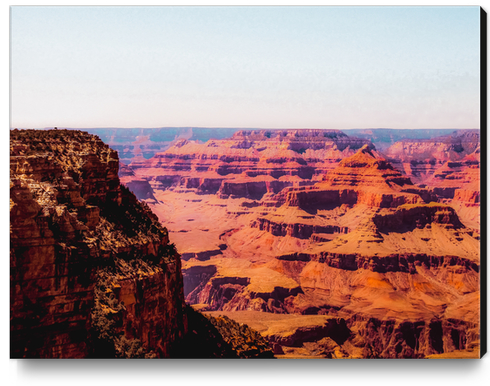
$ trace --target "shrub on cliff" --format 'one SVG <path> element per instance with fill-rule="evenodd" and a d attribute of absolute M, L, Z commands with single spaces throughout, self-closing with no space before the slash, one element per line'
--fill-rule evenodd
<path fill-rule="evenodd" d="M 207 316 L 209 320 L 216 328 L 226 342 L 231 345 L 232 349 L 236 352 L 239 358 L 274 358 L 273 352 L 269 345 L 268 341 L 257 332 L 245 324 L 240 324 L 225 316 L 222 315 L 217 317 Z"/>
<path fill-rule="evenodd" d="M 273 352 L 269 346 L 268 342 L 257 332 L 246 325 L 238 323 L 224 316 L 216 317 L 207 316 L 187 305 L 186 310 L 188 321 L 188 333 L 175 347 L 172 357 L 181 358 L 274 358 Z"/>
<path fill-rule="evenodd" d="M 122 323 L 123 316 L 122 314 L 125 309 L 123 304 L 118 301 L 114 293 L 110 275 L 103 271 L 100 271 L 98 280 L 94 290 L 95 303 L 92 312 L 91 317 L 92 357 L 99 358 L 145 358 L 147 354 L 139 339 L 129 339 L 122 333 L 117 331 Z"/>

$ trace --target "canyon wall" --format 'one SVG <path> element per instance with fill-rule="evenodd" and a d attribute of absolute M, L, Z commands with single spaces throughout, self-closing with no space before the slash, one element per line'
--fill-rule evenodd
<path fill-rule="evenodd" d="M 183 265 L 187 302 L 199 305 L 204 312 L 250 321 L 246 313 L 253 313 L 258 329 L 260 320 L 271 320 L 263 314 L 285 315 L 289 317 L 271 322 L 281 328 L 281 333 L 264 332 L 278 355 L 300 357 L 314 354 L 325 357 L 374 358 L 420 358 L 436 355 L 477 357 L 479 352 L 479 314 L 480 234 L 477 228 L 468 226 L 460 217 L 451 199 L 443 200 L 431 189 L 418 186 L 369 146 L 363 146 L 354 154 L 343 159 L 320 180 L 309 186 L 289 186 L 277 193 L 267 193 L 260 199 L 246 199 L 230 196 L 211 201 L 228 208 L 227 216 L 247 219 L 219 235 L 224 246 L 219 254 L 202 259 L 191 257 Z M 337 319 L 335 332 L 321 324 L 325 321 L 308 319 L 308 314 Z M 474 181 L 470 174 L 466 179 Z"/>
<path fill-rule="evenodd" d="M 97 137 L 78 131 L 56 130 L 43 131 L 29 130 L 12 130 L 10 141 L 10 326 L 11 358 L 151 357 L 169 357 L 173 345 L 185 335 L 187 327 L 180 259 L 169 240 L 167 231 L 144 203 L 139 202 L 131 192 L 120 184 L 118 174 L 118 155 Z"/>
<path fill-rule="evenodd" d="M 479 130 L 458 130 L 450 134 L 428 139 L 404 139 L 395 143 L 385 150 L 384 153 L 389 161 L 398 169 L 404 173 L 417 183 L 424 183 L 434 175 L 440 167 L 448 163 L 472 159 L 474 165 L 479 163 L 480 134 Z M 472 156 L 468 159 L 468 155 L 477 154 Z"/>
<path fill-rule="evenodd" d="M 210 140 L 203 144 L 198 142 L 183 139 L 176 142 L 164 152 L 159 153 L 147 160 L 136 158 L 128 165 L 139 179 L 146 179 L 154 191 L 172 189 L 182 191 L 195 191 L 202 194 L 219 194 L 220 198 L 243 197 L 258 199 L 269 193 L 277 193 L 285 187 L 307 185 L 320 178 L 343 158 L 353 154 L 364 145 L 372 146 L 369 141 L 348 136 L 337 130 L 240 130 L 228 139 Z"/>
<path fill-rule="evenodd" d="M 121 172 L 139 193 L 147 196 L 149 184 L 154 198 L 142 197 L 167 226 L 183 257 L 184 292 L 187 302 L 204 313 L 227 316 L 238 322 L 249 324 L 267 338 L 276 355 L 285 357 L 402 358 L 421 358 L 435 355 L 474 357 L 479 355 L 480 264 L 479 197 L 479 134 L 468 131 L 437 139 L 412 139 L 394 145 L 389 157 L 377 151 L 367 138 L 360 140 L 334 130 L 240 130 L 230 138 L 201 143 L 187 140 L 177 141 L 167 150 L 147 160 L 136 159 Z"/>

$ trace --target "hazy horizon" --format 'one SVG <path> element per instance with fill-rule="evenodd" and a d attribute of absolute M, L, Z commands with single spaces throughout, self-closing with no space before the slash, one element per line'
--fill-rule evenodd
<path fill-rule="evenodd" d="M 443 127 L 435 128 L 428 127 L 410 128 L 369 127 L 357 127 L 337 129 L 333 128 L 322 128 L 300 127 L 296 128 L 284 127 L 271 128 L 263 127 L 250 127 L 228 126 L 156 126 L 152 127 L 134 126 L 129 127 L 109 126 L 74 127 L 54 126 L 48 126 L 44 127 L 11 127 L 10 130 L 18 129 L 21 130 L 31 129 L 40 130 L 47 130 L 56 128 L 61 130 L 66 129 L 80 130 L 87 129 L 129 129 L 127 130 L 136 129 L 164 129 L 181 128 L 204 129 L 228 129 L 251 130 L 338 130 L 342 131 L 347 130 L 480 130 L 480 128 L 473 128 L 469 127 L 465 128 Z"/>
<path fill-rule="evenodd" d="M 177 127 L 293 129 L 370 129 L 375 128 L 406 129 L 480 129 L 480 7 L 335 7 L 331 6 L 217 7 L 123 7 L 13 6 L 11 10 L 11 90 L 10 127 L 26 128 L 64 127 L 75 128 L 148 128 Z"/>

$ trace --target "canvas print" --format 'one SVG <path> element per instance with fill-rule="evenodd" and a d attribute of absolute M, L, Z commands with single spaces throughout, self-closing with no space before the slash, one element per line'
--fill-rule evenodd
<path fill-rule="evenodd" d="M 480 358 L 486 351 L 481 309 L 484 279 L 481 260 L 481 124 L 481 33 L 487 15 L 478 7 L 47 7 L 11 6 L 10 235 L 10 358 L 342 358 Z"/>

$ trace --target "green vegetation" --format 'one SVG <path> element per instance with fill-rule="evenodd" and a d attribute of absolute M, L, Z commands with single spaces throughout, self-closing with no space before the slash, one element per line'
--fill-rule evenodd
<path fill-rule="evenodd" d="M 226 342 L 228 343 L 237 354 L 239 358 L 273 358 L 273 353 L 267 341 L 256 331 L 245 324 L 240 324 L 223 315 L 215 317 L 211 316 L 206 316 L 208 319 L 218 331 Z"/>
<path fill-rule="evenodd" d="M 273 353 L 269 346 L 268 342 L 257 332 L 244 324 L 240 324 L 224 316 L 214 317 L 207 315 L 193 309 L 188 304 L 185 310 L 188 322 L 188 332 L 181 341 L 175 345 L 172 357 L 179 358 L 274 358 Z"/>
<path fill-rule="evenodd" d="M 91 357 L 96 358 L 145 358 L 147 353 L 141 343 L 138 339 L 129 339 L 123 334 L 122 329 L 123 315 L 125 308 L 123 304 L 119 302 L 114 292 L 116 286 L 111 277 L 106 271 L 99 271 L 98 279 L 94 291 L 94 299 L 95 303 L 91 315 L 91 323 L 90 334 L 92 338 L 92 348 Z"/>

